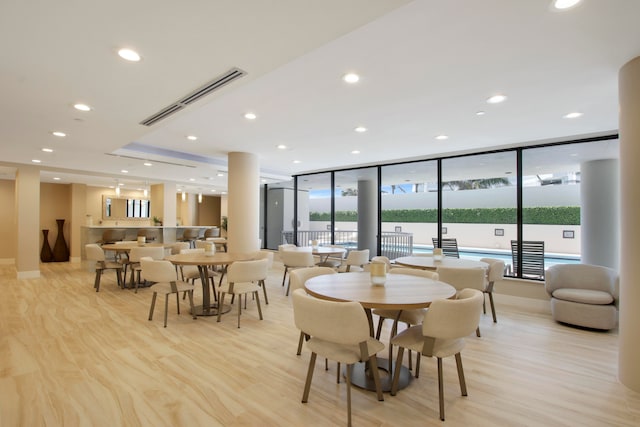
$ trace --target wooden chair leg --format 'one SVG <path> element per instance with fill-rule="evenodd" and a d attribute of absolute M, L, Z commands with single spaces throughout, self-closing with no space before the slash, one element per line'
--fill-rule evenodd
<path fill-rule="evenodd" d="M 477 337 L 481 337 L 481 335 L 480 330 L 479 325 L 476 330 L 476 335 Z"/>
<path fill-rule="evenodd" d="M 266 304 L 268 305 L 269 304 L 267 295 L 266 284 L 264 280 L 261 280 L 259 283 L 261 287 L 262 285 L 264 295 L 265 303 Z"/>
<path fill-rule="evenodd" d="M 218 301 L 219 299 L 218 311 L 217 322 L 220 322 L 223 309 L 223 305 L 225 294 L 225 293 L 220 292 L 219 294 Z"/>
<path fill-rule="evenodd" d="M 196 311 L 195 309 L 193 295 L 193 291 L 189 291 L 189 298 L 191 313 L 192 313 L 192 317 L 194 320 L 197 319 Z"/>
<path fill-rule="evenodd" d="M 351 380 L 352 364 L 347 364 L 346 372 L 347 392 L 347 404 L 348 426 L 350 427 L 352 426 L 351 407 Z"/>
<path fill-rule="evenodd" d="M 494 304 L 493 294 L 491 293 L 489 293 L 490 306 L 491 308 L 493 318 L 493 322 L 496 323 L 497 323 L 497 319 L 496 312 Z"/>
<path fill-rule="evenodd" d="M 242 309 L 242 295 L 238 295 L 238 310 L 237 323 L 237 327 L 240 328 L 240 320 Z"/>
<path fill-rule="evenodd" d="M 376 389 L 378 401 L 384 401 L 383 397 L 379 374 L 377 362 L 377 356 L 374 354 L 369 360 L 370 368 Z"/>
<path fill-rule="evenodd" d="M 258 292 L 256 292 L 258 291 L 254 292 L 257 306 L 260 320 L 263 320 L 263 316 L 262 314 L 260 301 Z"/>
<path fill-rule="evenodd" d="M 155 305 L 157 296 L 157 292 L 154 292 L 152 298 L 150 309 L 149 316 L 148 320 L 152 321 Z"/>
<path fill-rule="evenodd" d="M 456 353 L 455 356 L 457 368 L 459 379 L 461 391 L 462 396 L 467 396 L 467 391 L 462 362 L 461 355 L 460 353 Z"/>
<path fill-rule="evenodd" d="M 164 321 L 164 326 L 166 329 L 167 324 L 168 310 L 168 304 L 169 294 L 166 294 L 165 297 L 165 302 Z"/>
<path fill-rule="evenodd" d="M 96 274 L 94 283 L 94 287 L 96 290 L 96 292 L 99 292 L 100 283 L 102 271 L 101 269 L 96 269 Z"/>
<path fill-rule="evenodd" d="M 177 314 L 180 314 L 180 310 L 179 297 L 179 293 L 174 294 L 176 295 L 177 310 Z"/>
<path fill-rule="evenodd" d="M 393 379 L 390 393 L 393 397 L 396 395 L 398 388 L 400 374 L 402 363 L 402 359 L 404 352 L 404 348 L 399 345 L 398 350 L 397 360 L 395 369 L 393 373 Z"/>
<path fill-rule="evenodd" d="M 312 352 L 311 355 L 305 385 L 302 399 L 302 403 L 307 403 L 312 379 L 313 375 L 313 372 L 315 365 L 317 354 Z"/>
<path fill-rule="evenodd" d="M 282 285 L 284 288 L 287 272 L 288 268 L 286 265 L 285 267 L 283 276 Z"/>
<path fill-rule="evenodd" d="M 444 398 L 443 393 L 444 395 L 443 375 L 442 358 L 437 358 L 438 379 L 439 389 L 439 403 L 440 417 L 441 421 L 445 421 L 444 414 Z"/>

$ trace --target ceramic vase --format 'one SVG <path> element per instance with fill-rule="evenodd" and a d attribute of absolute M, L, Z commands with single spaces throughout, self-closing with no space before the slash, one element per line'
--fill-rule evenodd
<path fill-rule="evenodd" d="M 64 262 L 69 260 L 69 251 L 68 247 L 64 238 L 63 229 L 65 219 L 56 219 L 58 230 L 57 238 L 56 239 L 53 250 L 53 262 Z"/>
<path fill-rule="evenodd" d="M 53 260 L 53 253 L 48 240 L 48 235 L 49 231 L 48 229 L 44 229 L 42 230 L 43 236 L 43 243 L 40 255 L 40 258 L 42 262 L 52 262 Z"/>

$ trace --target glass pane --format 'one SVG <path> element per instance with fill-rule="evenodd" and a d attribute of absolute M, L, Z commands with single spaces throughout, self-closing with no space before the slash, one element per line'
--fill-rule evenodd
<path fill-rule="evenodd" d="M 517 239 L 517 213 L 516 152 L 504 152 L 442 160 L 442 190 L 443 210 L 442 239 L 456 239 L 460 257 L 478 259 L 485 257 L 503 259 L 507 265 L 511 263 L 511 240 Z M 432 238 L 438 237 L 433 233 Z"/>
<path fill-rule="evenodd" d="M 276 250 L 280 244 L 287 243 L 293 243 L 294 200 L 293 181 L 287 181 L 285 182 L 268 184 L 266 194 L 267 212 L 266 231 L 267 237 L 266 248 Z"/>
<path fill-rule="evenodd" d="M 331 173 L 323 173 L 319 174 L 306 175 L 298 177 L 298 218 L 300 225 L 298 229 L 298 244 L 301 246 L 311 245 L 312 241 L 316 240 L 319 245 L 328 245 L 332 244 L 331 235 Z"/>
<path fill-rule="evenodd" d="M 573 144 L 527 149 L 523 151 L 523 241 L 527 242 L 531 241 L 544 243 L 544 268 L 560 263 L 577 263 L 581 261 L 581 244 L 583 232 L 581 223 L 584 216 L 582 195 L 593 190 L 582 187 L 581 181 L 587 181 L 582 169 L 591 170 L 601 167 L 595 162 L 610 161 L 614 163 L 604 163 L 605 170 L 610 169 L 611 174 L 617 175 L 618 140 L 610 140 L 578 144 Z M 617 216 L 616 206 L 611 206 L 606 201 L 607 197 L 617 192 L 617 188 L 602 188 L 599 193 L 594 195 L 599 210 L 613 208 L 612 219 Z M 598 236 L 594 244 L 613 247 L 617 251 L 617 231 Z M 523 278 L 544 279 L 544 270 L 528 270 L 523 265 Z M 593 224 L 595 229 L 605 227 L 605 221 Z M 606 264 L 591 259 L 590 263 Z M 594 186 L 600 186 L 602 182 L 593 182 Z M 523 251 L 523 258 L 527 254 Z"/>
<path fill-rule="evenodd" d="M 382 167 L 382 184 L 381 188 L 382 202 L 382 255 L 386 256 L 391 259 L 407 255 L 431 252 L 431 236 L 437 236 L 437 161 L 426 161 L 394 165 Z"/>

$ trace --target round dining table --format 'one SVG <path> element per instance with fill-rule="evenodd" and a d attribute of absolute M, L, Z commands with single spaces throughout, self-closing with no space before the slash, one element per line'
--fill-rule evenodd
<path fill-rule="evenodd" d="M 196 315 L 203 316 L 213 316 L 218 314 L 219 308 L 217 302 L 211 303 L 211 294 L 209 290 L 209 267 L 216 266 L 223 266 L 223 272 L 220 278 L 221 283 L 226 267 L 236 261 L 245 261 L 254 259 L 256 253 L 240 253 L 216 252 L 212 254 L 202 252 L 198 253 L 188 253 L 171 255 L 164 258 L 178 266 L 193 265 L 197 266 L 200 274 L 203 292 L 203 300 L 202 304 L 195 307 Z M 226 305 L 222 308 L 222 313 L 226 313 L 230 310 L 230 306 Z"/>
<path fill-rule="evenodd" d="M 455 297 L 457 291 L 451 285 L 424 277 L 401 274 L 387 274 L 385 285 L 372 285 L 370 272 L 351 272 L 344 273 L 316 276 L 306 281 L 304 286 L 307 293 L 317 298 L 333 301 L 357 301 L 364 307 L 369 323 L 370 335 L 374 337 L 373 320 L 371 310 L 376 308 L 383 309 L 401 310 L 427 308 L 435 299 L 449 299 Z M 354 366 L 352 377 L 352 384 L 370 390 L 375 390 L 375 385 L 365 363 L 361 363 Z M 387 360 L 379 358 L 378 366 L 380 370 L 386 371 L 388 375 L 380 375 L 382 391 L 391 391 L 391 373 L 394 368 Z M 408 369 L 402 365 L 400 360 L 400 380 L 399 385 L 402 389 L 407 386 L 411 380 L 411 375 Z M 388 370 L 383 366 L 391 366 Z"/>
<path fill-rule="evenodd" d="M 300 247 L 290 248 L 285 249 L 288 251 L 292 251 L 311 252 L 312 255 L 320 257 L 320 264 L 325 263 L 329 256 L 342 256 L 346 251 L 346 249 L 337 247 L 323 246 L 304 246 Z"/>
<path fill-rule="evenodd" d="M 430 270 L 437 270 L 439 266 L 458 268 L 481 268 L 488 269 L 489 265 L 483 262 L 469 259 L 449 257 L 443 257 L 442 260 L 437 260 L 432 256 L 406 256 L 404 257 L 400 257 L 394 260 L 395 265 L 398 265 L 406 267 Z"/>

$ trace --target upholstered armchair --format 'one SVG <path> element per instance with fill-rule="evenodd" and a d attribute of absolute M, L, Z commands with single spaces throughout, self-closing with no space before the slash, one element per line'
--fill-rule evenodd
<path fill-rule="evenodd" d="M 596 329 L 609 330 L 616 327 L 618 318 L 619 277 L 616 271 L 602 266 L 583 264 L 559 264 L 549 267 L 546 273 L 545 289 L 551 297 L 551 309 L 553 319 L 559 322 Z"/>

